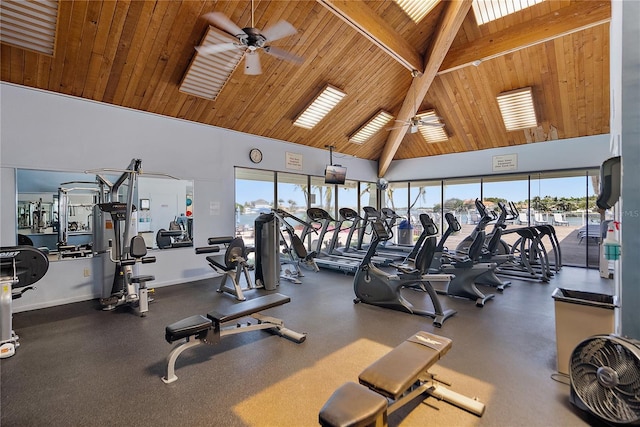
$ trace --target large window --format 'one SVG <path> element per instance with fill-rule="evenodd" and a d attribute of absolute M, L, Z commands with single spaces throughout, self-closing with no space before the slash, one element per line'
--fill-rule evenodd
<path fill-rule="evenodd" d="M 278 208 L 282 209 L 295 216 L 302 218 L 306 217 L 307 201 L 307 196 L 308 176 L 303 175 L 284 173 L 277 173 L 277 184 Z"/>
<path fill-rule="evenodd" d="M 337 214 L 335 202 L 335 193 L 336 185 L 332 184 L 325 184 L 324 177 L 311 177 L 310 207 L 320 208 L 326 211 L 334 220 L 337 218 Z M 336 229 L 336 221 L 329 223 L 326 234 L 322 237 L 321 250 L 326 251 L 329 249 L 334 232 Z M 317 246 L 312 243 L 311 249 L 317 249 Z"/>
<path fill-rule="evenodd" d="M 451 235 L 447 241 L 447 245 L 450 249 L 454 249 L 464 238 L 470 235 L 480 218 L 475 206 L 475 200 L 481 197 L 481 188 L 480 179 L 475 178 L 471 179 L 459 179 L 445 180 L 443 187 L 443 213 L 445 214 L 449 212 L 453 213 L 460 223 L 462 228 L 459 233 Z"/>
<path fill-rule="evenodd" d="M 483 201 L 487 209 L 494 211 L 498 215 L 502 214 L 498 204 L 503 203 L 509 212 L 507 218 L 508 229 L 503 233 L 503 240 L 512 246 L 520 236 L 516 233 L 508 231 L 520 226 L 529 226 L 529 218 L 527 214 L 529 208 L 529 175 L 510 175 L 508 176 L 503 176 L 484 178 L 482 186 L 483 194 Z M 492 226 L 488 226 L 487 233 L 492 232 Z"/>
<path fill-rule="evenodd" d="M 441 195 L 442 197 L 441 181 L 416 181 L 410 183 L 410 189 L 409 193 L 410 204 L 409 211 L 411 220 L 411 224 L 414 229 L 414 238 L 418 237 L 422 231 L 422 226 L 419 219 L 420 214 L 428 214 L 438 226 L 439 235 L 442 235 Z"/>
<path fill-rule="evenodd" d="M 398 229 L 399 226 L 405 227 L 409 225 L 405 222 L 409 216 L 409 184 L 406 182 L 395 182 L 389 184 L 383 196 L 383 208 L 389 209 L 391 211 L 386 214 L 389 222 L 393 224 L 392 230 L 394 243 L 410 243 L 408 242 L 399 242 L 398 239 L 399 234 Z M 390 219 L 395 217 L 395 216 L 401 217 L 396 219 Z"/>
<path fill-rule="evenodd" d="M 377 198 L 377 187 L 375 183 L 367 182 L 360 182 L 360 208 L 367 206 L 378 207 Z"/>
<path fill-rule="evenodd" d="M 261 213 L 268 212 L 275 206 L 274 201 L 274 185 L 275 173 L 270 171 L 255 170 L 236 168 L 235 191 L 236 235 L 243 237 L 246 245 L 254 245 L 254 226 L 255 220 Z"/>
<path fill-rule="evenodd" d="M 348 208 L 358 213 L 359 209 L 359 183 L 356 181 L 351 181 L 347 180 L 344 185 L 339 185 L 337 198 L 339 209 Z M 341 231 L 338 237 L 337 243 L 338 247 L 348 246 L 355 246 L 357 243 L 358 230 L 354 229 L 350 240 L 348 242 L 350 228 L 362 226 L 361 221 L 344 220 L 344 218 L 340 217 L 343 221 L 341 225 Z"/>
<path fill-rule="evenodd" d="M 338 207 L 341 208 L 345 207 L 350 208 L 358 212 L 359 207 L 359 203 L 358 182 L 354 181 L 347 180 L 344 185 L 338 185 Z"/>
<path fill-rule="evenodd" d="M 572 171 L 568 172 L 553 172 L 536 174 L 531 176 L 531 209 L 530 214 L 534 224 L 550 224 L 554 225 L 560 246 L 563 264 L 568 265 L 597 267 L 599 254 L 600 216 L 596 209 L 595 202 L 595 193 L 592 179 L 587 171 Z"/>
<path fill-rule="evenodd" d="M 392 182 L 385 191 L 379 191 L 375 183 L 348 180 L 344 185 L 326 185 L 323 177 L 236 168 L 236 219 L 238 234 L 253 240 L 253 223 L 258 214 L 276 206 L 306 220 L 306 207 L 323 208 L 333 219 L 340 220 L 338 208 L 347 207 L 357 211 L 364 217 L 363 207 L 390 208 L 401 217 L 395 224 L 412 227 L 414 242 L 422 231 L 419 220 L 420 213 L 428 213 L 439 226 L 441 235 L 448 226 L 443 221 L 443 215 L 449 211 L 456 216 L 462 227 L 460 232 L 449 237 L 446 247 L 453 249 L 473 231 L 480 218 L 474 200 L 481 198 L 488 209 L 500 215 L 499 203 L 514 207 L 507 221 L 507 231 L 520 226 L 547 224 L 553 225 L 557 235 L 564 265 L 597 267 L 599 263 L 599 245 L 602 219 L 610 219 L 611 213 L 607 212 L 600 216 L 595 204 L 599 183 L 599 169 L 546 172 L 540 173 L 426 181 Z M 323 239 L 322 246 L 325 250 L 330 243 L 337 225 L 332 223 Z M 502 238 L 510 245 L 518 238 L 517 233 L 507 233 Z M 337 245 L 346 244 L 346 230 L 337 236 Z M 488 225 L 486 232 L 490 233 L 494 226 Z M 556 256 L 550 248 L 550 260 Z"/>

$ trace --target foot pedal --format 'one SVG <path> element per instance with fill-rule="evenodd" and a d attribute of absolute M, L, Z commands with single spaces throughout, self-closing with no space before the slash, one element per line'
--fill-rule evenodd
<path fill-rule="evenodd" d="M 111 296 L 113 297 L 106 298 L 102 298 L 100 299 L 100 303 L 103 307 L 102 308 L 103 311 L 110 311 L 114 310 L 117 306 L 120 299 L 118 296 Z"/>
<path fill-rule="evenodd" d="M 13 356 L 15 353 L 15 349 L 16 345 L 12 343 L 5 343 L 0 346 L 0 358 L 7 358 Z"/>

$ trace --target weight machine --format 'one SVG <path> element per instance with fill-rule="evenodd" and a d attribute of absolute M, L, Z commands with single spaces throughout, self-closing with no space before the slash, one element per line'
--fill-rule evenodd
<path fill-rule="evenodd" d="M 137 261 L 144 263 L 155 262 L 155 257 L 146 257 L 146 247 L 137 235 L 137 217 L 136 208 L 133 203 L 137 185 L 138 176 L 142 173 L 141 159 L 133 159 L 115 182 L 111 183 L 105 176 L 98 174 L 96 178 L 99 189 L 98 194 L 99 202 L 94 209 L 94 238 L 95 252 L 101 274 L 98 275 L 102 291 L 100 301 L 103 310 L 110 311 L 121 305 L 132 305 L 141 316 L 145 316 L 150 300 L 149 293 L 153 293 L 153 289 L 146 289 L 146 282 L 154 279 L 153 276 L 135 276 L 133 268 Z"/>
<path fill-rule="evenodd" d="M 5 358 L 15 355 L 15 350 L 19 345 L 19 338 L 12 328 L 12 300 L 22 297 L 23 292 L 34 289 L 32 285 L 41 279 L 47 272 L 49 265 L 47 254 L 31 246 L 16 246 L 0 248 L 0 358 Z"/>

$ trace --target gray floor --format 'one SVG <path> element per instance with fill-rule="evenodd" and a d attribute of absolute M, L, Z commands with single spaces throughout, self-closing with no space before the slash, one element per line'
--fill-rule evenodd
<path fill-rule="evenodd" d="M 556 286 L 612 294 L 613 281 L 600 279 L 597 271 L 566 267 L 548 284 L 513 280 L 513 285 L 480 308 L 470 301 L 441 296 L 445 305 L 459 312 L 439 329 L 433 327 L 430 319 L 363 304 L 353 305 L 352 277 L 329 271 L 307 274 L 302 285 L 282 282 L 278 291 L 291 297 L 292 303 L 269 310 L 269 314 L 283 318 L 289 328 L 309 334 L 302 345 L 260 331 L 226 337 L 217 346 L 199 346 L 184 353 L 177 362 L 178 381 L 167 386 L 160 381 L 171 346 L 164 339 L 164 326 L 193 314 L 204 314 L 217 305 L 233 303 L 229 296 L 216 293 L 217 279 L 159 288 L 147 318 L 140 318 L 125 310 L 101 312 L 94 301 L 14 314 L 14 326 L 22 342 L 15 356 L 1 361 L 1 426 L 104 426 L 109 425 L 172 426 L 317 425 L 317 412 L 333 390 L 346 381 L 357 381 L 357 374 L 371 362 L 421 329 L 451 338 L 454 346 L 433 369 L 457 391 L 478 398 L 488 406 L 482 419 L 441 402 L 427 401 L 428 405 L 418 403 L 413 411 L 392 417 L 390 423 L 403 425 L 536 426 L 569 426 L 598 425 L 597 421 L 569 404 L 569 386 L 551 378 L 556 371 L 556 352 L 554 307 L 551 295 Z"/>

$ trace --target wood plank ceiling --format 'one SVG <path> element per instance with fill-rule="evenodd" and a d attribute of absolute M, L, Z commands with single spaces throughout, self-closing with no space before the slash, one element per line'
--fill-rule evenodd
<path fill-rule="evenodd" d="M 610 0 L 550 0 L 479 27 L 469 6 L 470 0 L 440 2 L 421 22 L 416 24 L 391 0 L 357 2 L 357 8 L 344 9 L 355 0 L 281 1 L 255 0 L 255 28 L 263 29 L 283 18 L 296 28 L 299 33 L 273 43 L 305 59 L 299 66 L 261 53 L 262 75 L 249 76 L 238 66 L 214 102 L 179 92 L 178 87 L 209 24 L 201 16 L 213 10 L 224 14 L 241 27 L 251 26 L 251 1 L 158 0 L 160 1 L 60 1 L 55 52 L 53 57 L 5 44 L 1 45 L 1 81 L 27 86 L 319 148 L 332 145 L 336 152 L 379 161 L 379 174 L 383 176 L 391 160 L 422 157 L 609 133 L 609 40 Z M 422 110 L 434 109 L 443 119 L 449 141 L 429 145 L 417 134 L 382 130 L 362 145 L 350 143 L 347 138 L 381 108 L 403 120 Z M 532 86 L 539 127 L 507 133 L 495 101 L 498 93 Z M 311 131 L 293 126 L 293 120 L 327 83 L 347 93 L 343 101 Z M 410 70 L 375 41 L 412 46 L 422 63 L 421 77 L 413 79 Z M 340 16 L 341 11 L 351 13 L 349 24 Z M 413 93 L 419 93 L 418 108 L 413 104 Z M 382 21 L 387 31 L 381 41 Z"/>

